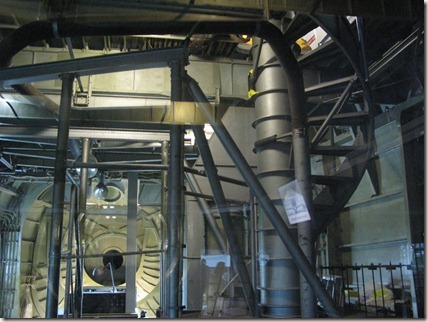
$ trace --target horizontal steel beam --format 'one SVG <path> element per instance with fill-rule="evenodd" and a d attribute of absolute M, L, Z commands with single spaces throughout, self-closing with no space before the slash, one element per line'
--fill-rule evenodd
<path fill-rule="evenodd" d="M 165 132 L 159 132 L 139 131 L 100 129 L 76 128 L 71 128 L 69 134 L 69 139 L 92 138 L 90 139 L 111 140 L 132 141 L 147 142 L 158 142 L 169 141 L 169 133 Z M 20 138 L 29 139 L 51 139 L 57 137 L 58 130 L 55 128 L 29 127 L 5 126 L 0 126 L 0 138 L 11 138 L 16 139 Z"/>
<path fill-rule="evenodd" d="M 99 118 L 89 119 L 80 119 L 76 118 L 70 120 L 70 126 L 73 128 L 98 128 L 121 129 L 152 132 L 153 131 L 161 131 L 169 132 L 169 124 L 166 124 L 140 121 L 108 120 L 104 120 Z M 57 121 L 53 119 L 39 118 L 30 118 L 0 117 L 0 124 L 35 127 L 57 127 Z"/>
<path fill-rule="evenodd" d="M 0 70 L 0 85 L 14 85 L 48 80 L 59 79 L 60 75 L 66 73 L 77 73 L 82 76 L 142 69 L 167 67 L 171 61 L 178 60 L 180 61 L 187 56 L 185 47 L 177 47 L 126 53 L 106 55 L 101 56 L 46 63 L 6 68 Z"/>
<path fill-rule="evenodd" d="M 132 164 L 104 162 L 89 163 L 81 162 L 72 162 L 67 165 L 68 168 L 94 168 L 108 170 L 134 171 L 163 171 L 168 170 L 168 166 L 160 164 Z"/>

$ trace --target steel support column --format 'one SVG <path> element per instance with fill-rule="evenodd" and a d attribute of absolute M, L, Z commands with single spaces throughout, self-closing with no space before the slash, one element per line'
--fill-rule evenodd
<path fill-rule="evenodd" d="M 312 197 L 311 172 L 309 145 L 309 138 L 305 127 L 293 129 L 293 138 L 292 136 L 295 179 L 299 186 L 307 207 L 308 211 L 311 216 L 311 221 L 302 222 L 297 224 L 298 240 L 298 244 L 315 272 L 315 252 L 313 236 L 313 225 L 314 217 Z M 317 309 L 316 298 L 314 290 L 311 286 L 304 274 L 300 273 L 300 294 L 301 318 L 317 318 Z"/>
<path fill-rule="evenodd" d="M 75 229 L 77 248 L 76 250 L 78 255 L 83 255 L 85 252 L 85 230 L 86 208 L 88 181 L 88 167 L 80 167 L 80 180 L 78 210 L 75 217 Z M 83 257 L 76 260 L 76 278 L 75 301 L 75 314 L 80 318 L 82 314 L 83 300 L 83 281 L 84 259 Z M 91 147 L 91 140 L 88 138 L 82 138 L 82 145 L 81 160 L 83 164 L 87 164 L 89 160 L 89 156 Z"/>
<path fill-rule="evenodd" d="M 168 221 L 168 229 L 167 270 L 167 288 L 168 292 L 166 312 L 168 318 L 178 318 L 180 314 L 181 298 L 181 280 L 180 276 L 183 251 L 183 233 L 184 197 L 183 191 L 184 185 L 184 129 L 182 125 L 170 125 L 170 152 L 168 178 L 168 206 L 167 211 Z M 182 67 L 181 62 L 177 61 L 173 61 L 170 65 L 171 69 L 171 102 L 173 105 L 175 101 L 181 101 L 182 95 L 181 75 Z"/>
<path fill-rule="evenodd" d="M 127 244 L 126 252 L 137 252 L 137 224 L 138 202 L 138 193 L 139 189 L 138 180 L 138 172 L 128 172 L 128 193 L 127 226 Z M 137 255 L 128 255 L 126 259 L 126 313 L 135 313 L 137 293 L 136 292 L 136 287 Z"/>
<path fill-rule="evenodd" d="M 159 308 L 161 316 L 163 316 L 163 312 L 166 306 L 167 301 L 166 274 L 166 262 L 164 244 L 166 236 L 167 222 L 167 198 L 168 176 L 168 170 L 162 170 L 161 173 L 161 219 L 160 228 L 160 248 L 162 251 L 160 254 L 160 308 Z M 161 151 L 161 162 L 163 166 L 168 166 L 168 161 L 169 141 L 163 141 Z"/>
<path fill-rule="evenodd" d="M 65 293 L 64 298 L 64 315 L 66 318 L 70 317 L 71 312 L 70 308 L 74 309 L 74 303 L 72 279 L 72 261 L 73 241 L 74 219 L 75 214 L 77 206 L 77 187 L 73 184 L 71 188 L 70 201 L 69 213 L 68 230 L 68 236 L 67 240 L 68 248 L 67 246 L 66 269 Z"/>
<path fill-rule="evenodd" d="M 209 102 L 203 93 L 196 81 L 187 75 L 186 82 L 189 88 L 190 92 L 198 106 L 209 121 L 220 141 L 221 141 L 227 152 L 236 165 L 242 176 L 247 183 L 255 197 L 258 199 L 259 203 L 271 222 L 275 230 L 294 259 L 296 264 L 307 280 L 309 284 L 314 290 L 319 299 L 323 305 L 329 317 L 341 317 L 335 306 L 331 298 L 317 276 L 314 269 L 290 233 L 286 225 L 263 188 L 234 141 L 227 130 L 221 122 L 213 119 L 209 112 Z"/>
<path fill-rule="evenodd" d="M 64 210 L 64 197 L 66 178 L 66 166 L 68 146 L 68 134 L 70 119 L 72 91 L 74 76 L 70 74 L 64 74 L 62 77 L 62 84 L 58 130 L 57 144 L 55 164 L 54 180 L 52 209 L 50 231 L 49 258 L 46 306 L 46 318 L 57 318 L 58 313 L 60 273 L 61 263 L 61 240 Z"/>
<path fill-rule="evenodd" d="M 255 299 L 256 303 L 259 303 L 257 289 L 257 244 L 258 240 L 257 235 L 257 222 L 256 201 L 252 193 L 250 192 L 249 202 L 250 212 L 250 219 L 251 227 L 250 231 L 251 253 L 251 264 L 252 268 L 251 273 L 251 277 L 253 288 L 255 291 Z"/>
<path fill-rule="evenodd" d="M 183 127 L 178 125 L 171 125 L 170 158 L 168 176 L 168 208 L 167 212 L 168 220 L 168 228 L 167 269 L 167 301 L 166 313 L 168 318 L 179 318 L 179 306 L 181 306 L 180 297 L 180 263 L 182 259 L 182 223 L 184 210 L 183 197 L 183 188 L 184 184 L 183 177 L 183 163 L 184 157 L 183 152 L 184 138 Z"/>
<path fill-rule="evenodd" d="M 232 262 L 239 275 L 242 285 L 243 290 L 249 309 L 253 317 L 259 317 L 260 313 L 258 305 L 255 300 L 255 293 L 252 287 L 251 280 L 243 258 L 243 254 L 241 250 L 233 228 L 233 223 L 230 214 L 228 205 L 218 176 L 216 167 L 203 130 L 202 126 L 197 125 L 192 127 L 196 140 L 204 165 L 205 170 L 212 190 L 215 202 L 216 203 L 226 236 L 228 240 L 230 248 Z"/>

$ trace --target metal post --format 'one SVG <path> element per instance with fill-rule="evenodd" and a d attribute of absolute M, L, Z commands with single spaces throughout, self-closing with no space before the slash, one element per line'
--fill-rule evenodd
<path fill-rule="evenodd" d="M 242 288 L 249 308 L 251 312 L 252 316 L 256 317 L 260 316 L 258 303 L 255 302 L 255 297 L 251 282 L 236 235 L 233 228 L 233 224 L 226 199 L 218 177 L 217 170 L 203 130 L 202 126 L 192 126 L 192 129 L 195 135 L 196 140 L 204 165 L 205 171 L 207 175 L 219 213 L 230 248 L 232 262 L 239 275 L 242 284 Z"/>
<path fill-rule="evenodd" d="M 386 268 L 390 273 L 391 285 L 391 289 L 395 291 L 394 280 L 393 272 L 391 272 L 397 268 L 391 264 L 391 261 L 390 261 Z M 397 297 L 393 296 L 394 309 L 396 306 L 396 298 Z"/>
<path fill-rule="evenodd" d="M 87 197 L 88 177 L 88 169 L 87 167 L 83 167 L 81 168 L 80 169 L 80 182 L 79 205 L 79 215 L 81 220 L 83 220 L 86 213 L 86 201 Z M 90 147 L 91 149 L 90 142 L 91 144 L 90 139 L 86 138 L 82 138 L 82 148 L 81 159 L 82 163 L 86 163 L 89 161 Z"/>
<path fill-rule="evenodd" d="M 380 283 L 382 298 L 382 306 L 384 310 L 386 310 L 385 305 L 384 290 L 383 286 L 382 269 L 381 263 L 377 264 L 379 265 L 379 271 Z"/>
<path fill-rule="evenodd" d="M 356 262 L 353 268 L 353 269 L 356 273 L 356 282 L 357 286 L 358 302 L 358 309 L 360 312 L 361 308 L 360 293 L 359 277 L 358 276 L 359 266 L 358 268 L 357 264 Z"/>
<path fill-rule="evenodd" d="M 73 235 L 74 217 L 76 209 L 77 191 L 77 187 L 73 184 L 71 188 L 70 203 L 69 211 L 68 232 L 68 237 L 67 241 L 68 245 L 67 249 L 66 272 L 65 290 L 64 301 L 64 317 L 69 319 L 70 311 L 70 290 L 72 283 L 72 258 L 71 258 L 73 247 Z"/>
<path fill-rule="evenodd" d="M 168 318 L 178 318 L 179 302 L 180 267 L 179 262 L 182 257 L 182 236 L 181 225 L 183 214 L 183 162 L 184 158 L 183 153 L 184 136 L 182 126 L 172 124 L 170 138 L 170 159 L 168 177 L 168 237 L 167 260 L 167 292 L 168 300 L 166 313 Z"/>
<path fill-rule="evenodd" d="M 368 82 L 369 78 L 368 66 L 367 59 L 365 43 L 364 29 L 363 18 L 361 17 L 356 17 L 356 25 L 357 27 L 358 39 L 360 47 L 360 52 L 362 68 L 362 73 L 364 76 L 364 82 Z"/>
<path fill-rule="evenodd" d="M 168 171 L 164 170 L 161 173 L 161 212 L 160 235 L 160 248 L 162 251 L 160 254 L 160 308 L 159 308 L 161 316 L 163 316 L 163 311 L 166 306 L 167 301 L 166 296 L 167 295 L 166 288 L 166 272 L 165 268 L 166 264 L 166 260 L 164 252 L 164 244 L 166 235 L 167 221 L 167 191 L 168 175 Z M 162 165 L 168 165 L 168 159 L 169 141 L 163 141 L 162 144 L 161 153 Z"/>
<path fill-rule="evenodd" d="M 88 167 L 81 167 L 80 172 L 79 206 L 75 218 L 75 226 L 77 247 L 76 251 L 79 256 L 85 253 L 85 230 L 86 206 L 88 183 Z M 83 305 L 83 281 L 84 259 L 83 257 L 76 260 L 76 279 L 75 302 L 76 305 L 74 313 L 81 318 Z M 91 146 L 91 140 L 88 138 L 82 138 L 82 146 L 81 159 L 82 163 L 86 163 L 89 161 L 89 157 Z"/>
<path fill-rule="evenodd" d="M 365 312 L 365 316 L 366 318 L 368 313 L 367 306 L 367 301 L 366 294 L 365 283 L 364 272 L 364 268 L 362 264 L 361 266 L 362 280 L 363 294 L 364 300 Z"/>
<path fill-rule="evenodd" d="M 78 318 L 82 316 L 83 300 L 83 279 L 82 275 L 83 271 L 83 259 L 79 258 L 76 261 L 76 269 L 75 286 L 75 290 L 73 298 L 74 305 L 72 308 L 72 314 L 73 318 Z M 81 248 L 80 241 L 81 243 L 81 233 L 79 219 L 78 211 L 76 211 L 73 219 L 74 221 L 74 228 L 76 247 L 76 255 L 79 256 L 83 255 Z"/>
<path fill-rule="evenodd" d="M 127 252 L 137 252 L 137 232 L 138 192 L 139 188 L 138 181 L 138 172 L 128 172 L 128 205 L 127 228 Z M 136 255 L 128 255 L 126 258 L 126 313 L 135 313 L 136 303 L 136 272 L 137 268 L 136 259 Z"/>
<path fill-rule="evenodd" d="M 251 275 L 252 284 L 255 294 L 255 303 L 259 303 L 257 288 L 257 215 L 255 203 L 255 199 L 252 193 L 250 191 L 250 217 L 251 227 L 250 231 L 251 253 L 251 262 L 252 266 Z"/>
<path fill-rule="evenodd" d="M 168 176 L 168 206 L 167 210 L 168 220 L 168 238 L 167 261 L 167 279 L 168 299 L 166 311 L 168 318 L 178 318 L 181 304 L 180 287 L 180 263 L 182 260 L 182 247 L 183 235 L 182 226 L 184 210 L 184 196 L 183 192 L 184 184 L 184 128 L 180 125 L 170 125 L 170 158 Z M 175 101 L 180 101 L 182 97 L 181 73 L 182 69 L 181 63 L 174 60 L 171 64 L 171 102 L 173 105 Z"/>
<path fill-rule="evenodd" d="M 202 212 L 210 228 L 213 233 L 221 252 L 225 253 L 227 251 L 227 247 L 222 234 L 214 218 L 211 214 L 210 208 L 207 202 L 204 198 L 198 197 L 197 201 Z M 202 194 L 201 189 L 193 173 L 185 172 L 186 179 L 191 189 L 194 193 Z M 184 166 L 189 167 L 187 161 L 185 160 Z"/>
<path fill-rule="evenodd" d="M 213 119 L 209 111 L 209 102 L 196 82 L 191 77 L 187 76 L 186 81 L 190 91 L 196 103 L 210 123 L 229 155 L 236 165 L 247 184 L 259 202 L 272 224 L 275 230 L 294 259 L 296 264 L 303 274 L 323 305 L 329 317 L 341 317 L 335 306 L 331 298 L 325 289 L 317 276 L 315 271 L 294 239 L 280 215 L 272 203 L 263 187 L 261 185 L 256 176 L 241 153 L 238 147 L 222 123 Z"/>
<path fill-rule="evenodd" d="M 62 84 L 60 106 L 60 111 L 58 125 L 57 147 L 56 151 L 54 180 L 52 210 L 50 232 L 49 258 L 47 290 L 46 305 L 46 318 L 57 318 L 58 312 L 59 290 L 61 259 L 61 241 L 64 207 L 64 197 L 66 178 L 66 166 L 68 146 L 69 129 L 71 105 L 72 93 L 72 89 L 74 78 L 73 74 L 64 74 L 62 77 Z"/>
<path fill-rule="evenodd" d="M 312 268 L 315 268 L 315 253 L 313 237 L 313 220 L 315 219 L 313 215 L 312 189 L 311 180 L 311 169 L 309 155 L 309 141 L 307 133 L 303 127 L 299 129 L 292 129 L 293 136 L 292 140 L 293 146 L 294 165 L 295 177 L 299 185 L 307 207 L 309 214 L 311 214 L 311 221 L 302 222 L 297 224 L 298 238 L 298 243 L 302 251 L 306 257 Z M 316 318 L 317 314 L 316 297 L 314 291 L 310 286 L 307 280 L 301 272 L 300 275 L 300 293 L 301 315 L 302 318 Z"/>
<path fill-rule="evenodd" d="M 373 291 L 375 304 L 376 316 L 376 317 L 378 316 L 377 303 L 376 289 L 375 280 L 374 270 L 378 269 L 376 268 L 372 262 L 371 265 L 367 268 L 371 271 L 372 279 Z"/>

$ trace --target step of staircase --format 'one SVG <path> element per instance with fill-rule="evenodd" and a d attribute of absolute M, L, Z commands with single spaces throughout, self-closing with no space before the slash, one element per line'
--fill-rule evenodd
<path fill-rule="evenodd" d="M 355 179 L 351 177 L 338 176 L 318 175 L 312 175 L 312 183 L 316 184 L 332 186 L 350 183 Z"/>
<path fill-rule="evenodd" d="M 317 147 L 312 147 L 310 152 L 314 155 L 320 155 L 341 156 L 347 156 L 351 153 L 353 157 L 354 156 L 361 154 L 367 151 L 367 148 L 363 146 L 362 147 L 358 146 L 359 147 L 351 146 L 315 146 Z"/>

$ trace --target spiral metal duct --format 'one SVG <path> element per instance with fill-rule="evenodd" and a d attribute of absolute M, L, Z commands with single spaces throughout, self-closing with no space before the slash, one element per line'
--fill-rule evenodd
<path fill-rule="evenodd" d="M 292 132 L 291 114 L 285 74 L 269 44 L 259 40 L 259 49 L 258 66 L 254 67 L 256 78 L 255 86 L 258 93 L 255 99 L 255 126 L 257 138 L 256 148 L 258 167 L 258 178 L 280 214 L 286 223 L 288 223 L 282 201 L 278 192 L 278 188 L 290 182 L 295 177 L 290 167 L 292 139 L 289 135 L 285 139 L 277 140 L 270 140 L 269 138 Z M 295 317 L 300 316 L 300 301 L 299 272 L 289 252 L 274 230 L 268 218 L 260 211 L 259 226 L 259 235 L 260 293 L 264 316 L 272 317 Z M 288 225 L 291 233 L 297 238 L 297 228 Z"/>

